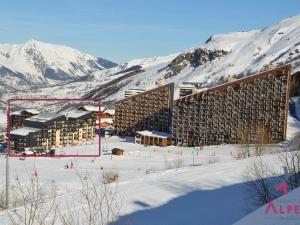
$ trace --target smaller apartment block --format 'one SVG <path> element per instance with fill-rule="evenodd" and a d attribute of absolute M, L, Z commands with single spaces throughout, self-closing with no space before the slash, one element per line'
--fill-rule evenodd
<path fill-rule="evenodd" d="M 171 83 L 133 96 L 126 98 L 115 103 L 115 130 L 118 135 L 129 135 L 134 136 L 136 131 L 149 130 L 154 130 L 164 132 L 169 132 L 171 127 L 172 117 L 172 109 L 174 90 L 174 85 L 175 84 Z"/>
<path fill-rule="evenodd" d="M 204 91 L 181 98 L 175 101 L 173 112 L 173 144 L 177 145 L 190 146 L 213 145 L 224 143 L 255 143 L 259 142 L 263 144 L 280 142 L 286 139 L 289 85 L 290 81 L 291 67 L 292 66 L 288 65 L 271 70 L 211 88 Z"/>
<path fill-rule="evenodd" d="M 66 115 L 55 113 L 41 113 L 37 115 L 31 117 L 24 120 L 24 126 L 20 128 L 15 130 L 10 133 L 12 150 L 19 151 L 23 151 L 24 148 L 41 147 L 45 150 L 62 146 L 66 146 L 78 144 L 84 141 L 93 140 L 94 138 L 94 129 L 95 121 L 92 116 L 90 112 L 82 111 L 78 110 L 74 110 L 64 114 Z"/>

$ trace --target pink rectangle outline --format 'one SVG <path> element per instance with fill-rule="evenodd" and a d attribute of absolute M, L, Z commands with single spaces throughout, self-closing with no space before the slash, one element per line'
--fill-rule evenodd
<path fill-rule="evenodd" d="M 100 157 L 101 155 L 101 135 L 100 131 L 101 127 L 100 104 L 100 99 L 94 98 L 11 98 L 13 99 L 8 99 L 7 118 L 7 128 L 8 148 L 8 156 L 6 157 L 20 157 L 41 158 L 65 158 L 96 157 Z M 61 155 L 55 155 L 51 156 L 47 154 L 48 155 L 37 155 L 33 156 L 27 155 L 23 156 L 17 155 L 11 155 L 10 133 L 10 118 L 11 102 L 16 102 L 19 101 L 69 101 L 76 101 L 83 102 L 85 101 L 98 102 L 98 115 L 97 115 L 99 123 L 98 124 L 98 132 L 99 142 L 98 147 L 99 151 L 98 154 L 88 155 L 79 155 L 77 154 L 65 155 L 59 154 Z"/>

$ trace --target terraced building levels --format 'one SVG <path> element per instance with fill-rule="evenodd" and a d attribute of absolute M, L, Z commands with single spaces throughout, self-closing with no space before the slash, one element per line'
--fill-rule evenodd
<path fill-rule="evenodd" d="M 287 65 L 231 82 L 220 85 L 202 92 L 183 97 L 174 102 L 172 130 L 173 132 L 173 145 L 191 146 L 214 145 L 224 143 L 230 143 L 234 144 L 241 143 L 276 143 L 286 139 L 288 103 L 288 96 L 291 72 L 291 66 Z"/>

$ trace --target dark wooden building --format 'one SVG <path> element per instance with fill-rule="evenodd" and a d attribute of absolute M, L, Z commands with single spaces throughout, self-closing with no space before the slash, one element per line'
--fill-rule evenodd
<path fill-rule="evenodd" d="M 181 98 L 175 101 L 173 112 L 173 145 L 191 146 L 212 145 L 224 143 L 255 143 L 258 141 L 262 143 L 274 143 L 282 141 L 286 139 L 289 88 L 291 71 L 291 66 L 287 65 L 231 82 L 223 84 L 207 90 Z"/>
<path fill-rule="evenodd" d="M 175 84 L 171 83 L 133 96 L 126 98 L 115 103 L 115 130 L 118 135 L 127 135 L 134 136 L 136 131 L 149 130 L 155 130 L 165 132 L 169 132 L 171 127 L 172 117 L 172 113 L 174 89 L 174 85 Z"/>

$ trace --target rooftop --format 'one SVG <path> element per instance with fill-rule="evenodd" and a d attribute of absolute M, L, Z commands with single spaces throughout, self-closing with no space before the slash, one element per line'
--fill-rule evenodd
<path fill-rule="evenodd" d="M 177 87 L 182 88 L 192 88 L 190 89 L 195 88 L 196 88 L 196 86 L 191 84 L 182 84 Z"/>
<path fill-rule="evenodd" d="M 115 110 L 113 109 L 106 109 L 103 113 L 103 114 L 108 113 L 106 114 L 114 115 L 115 114 Z"/>
<path fill-rule="evenodd" d="M 142 96 L 146 95 L 148 93 L 154 92 L 160 90 L 160 89 L 169 88 L 174 89 L 174 83 L 169 83 L 167 84 L 166 84 L 162 86 L 158 86 L 154 88 L 141 93 L 139 93 L 135 95 L 130 96 L 126 98 L 119 100 L 115 102 L 115 105 L 122 102 L 126 101 L 130 99 L 134 99 L 139 97 Z"/>
<path fill-rule="evenodd" d="M 28 121 L 42 122 L 46 122 L 60 117 L 64 115 L 56 113 L 44 112 L 26 119 Z"/>
<path fill-rule="evenodd" d="M 82 108 L 87 111 L 94 112 L 98 112 L 99 110 L 99 106 L 85 105 L 82 106 L 78 108 Z M 105 110 L 105 107 L 101 106 L 100 109 L 101 112 Z"/>
<path fill-rule="evenodd" d="M 13 135 L 26 136 L 30 133 L 36 132 L 41 130 L 41 129 L 29 127 L 22 127 L 20 128 L 10 132 L 11 135 Z"/>
<path fill-rule="evenodd" d="M 66 113 L 66 117 L 71 118 L 75 118 L 73 119 L 79 118 L 86 115 L 90 114 L 90 113 L 89 111 L 75 110 L 71 110 L 73 111 L 69 111 Z"/>
<path fill-rule="evenodd" d="M 277 75 L 281 75 L 287 73 L 290 78 L 291 70 L 291 64 L 286 64 L 288 65 L 281 66 L 274 69 L 269 70 L 262 72 L 257 73 L 253 75 L 248 76 L 229 82 L 224 83 L 207 89 L 200 90 L 200 92 L 184 96 L 180 98 L 175 100 L 175 102 L 178 102 L 183 101 L 192 97 L 205 94 L 219 90 L 224 90 L 229 87 L 235 88 L 234 87 L 240 86 L 241 83 L 246 83 L 251 82 L 258 78 L 266 78 L 270 75 L 277 76 Z"/>
<path fill-rule="evenodd" d="M 171 134 L 170 133 L 162 132 L 153 130 L 151 131 L 146 130 L 142 131 L 137 131 L 135 132 L 144 136 L 150 136 L 154 137 L 167 138 L 171 137 Z"/>
<path fill-rule="evenodd" d="M 23 112 L 25 112 L 35 115 L 40 113 L 40 112 L 34 109 L 26 109 L 24 110 L 11 112 L 10 115 L 22 115 Z"/>
<path fill-rule="evenodd" d="M 141 89 L 128 89 L 125 91 L 145 91 L 147 90 Z"/>
<path fill-rule="evenodd" d="M 110 118 L 101 118 L 100 122 L 103 123 L 113 124 L 113 120 Z M 99 122 L 97 119 L 96 123 L 99 124 Z"/>

